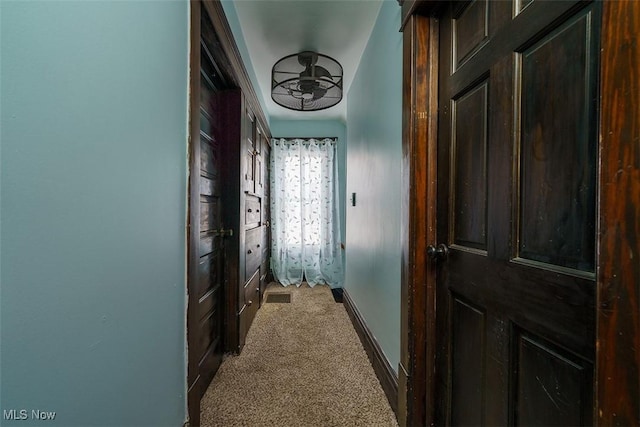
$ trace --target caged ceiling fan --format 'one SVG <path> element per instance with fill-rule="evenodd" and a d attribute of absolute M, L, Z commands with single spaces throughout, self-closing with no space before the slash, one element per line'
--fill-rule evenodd
<path fill-rule="evenodd" d="M 343 71 L 341 65 L 331 57 L 310 51 L 306 51 L 287 56 L 276 62 L 272 69 L 271 95 L 274 102 L 288 109 L 299 111 L 315 111 L 332 107 L 341 101 L 343 89 Z"/>

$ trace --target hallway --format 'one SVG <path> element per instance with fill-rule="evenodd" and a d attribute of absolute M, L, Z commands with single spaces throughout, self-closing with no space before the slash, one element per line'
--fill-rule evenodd
<path fill-rule="evenodd" d="M 0 1 L 0 426 L 41 426 L 40 414 L 54 414 L 47 425 L 67 427 L 192 427 L 209 426 L 400 425 L 640 425 L 640 28 L 640 1 L 558 0 L 370 0 Z M 272 277 L 272 228 L 270 146 L 278 138 L 336 138 L 340 238 L 332 248 L 342 255 L 344 304 L 332 303 L 326 287 L 294 289 L 292 303 L 271 303 L 261 297 Z M 324 98 L 342 101 L 320 110 L 287 109 L 273 100 L 274 68 L 285 58 L 295 58 L 289 94 L 303 105 Z M 329 70 L 308 52 L 333 58 L 343 68 L 340 74 Z M 340 85 L 340 98 L 324 95 Z"/>
<path fill-rule="evenodd" d="M 291 294 L 291 303 L 266 303 L 259 311 L 247 337 L 247 341 L 241 355 L 228 357 L 222 364 L 201 402 L 201 423 L 203 427 L 228 426 L 397 426 L 394 415 L 343 305 L 334 301 L 328 286 L 319 284 L 311 289 L 308 285 L 283 287 L 271 282 L 265 296 L 267 302 L 270 295 Z"/>

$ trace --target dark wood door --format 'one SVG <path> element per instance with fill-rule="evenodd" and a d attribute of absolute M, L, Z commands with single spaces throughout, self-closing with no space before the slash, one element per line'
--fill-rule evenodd
<path fill-rule="evenodd" d="M 199 401 L 206 390 L 221 363 L 224 349 L 224 331 L 225 238 L 229 235 L 222 218 L 224 206 L 222 199 L 224 188 L 221 182 L 222 143 L 223 109 L 221 91 L 226 87 L 226 82 L 216 62 L 216 37 L 207 15 L 203 10 L 200 23 L 201 34 L 198 59 L 199 79 L 192 94 L 199 100 L 196 111 L 192 111 L 192 120 L 196 120 L 192 134 L 190 174 L 190 233 L 188 327 L 189 377 L 189 398 L 190 426 L 199 425 Z"/>
<path fill-rule="evenodd" d="M 437 425 L 592 425 L 595 342 L 595 304 L 598 78 L 600 2 L 516 0 L 512 1 L 477 1 L 451 3 L 440 22 L 439 109 L 437 231 L 439 242 L 449 246 L 448 257 L 437 259 L 437 337 Z"/>

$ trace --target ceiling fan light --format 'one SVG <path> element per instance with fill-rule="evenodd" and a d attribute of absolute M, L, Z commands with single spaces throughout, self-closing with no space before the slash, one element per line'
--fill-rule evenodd
<path fill-rule="evenodd" d="M 271 92 L 273 101 L 286 108 L 298 111 L 316 111 L 332 107 L 341 101 L 343 94 L 343 71 L 341 66 L 335 59 L 315 52 L 305 51 L 297 54 L 286 56 L 275 63 L 272 69 L 272 77 Z"/>

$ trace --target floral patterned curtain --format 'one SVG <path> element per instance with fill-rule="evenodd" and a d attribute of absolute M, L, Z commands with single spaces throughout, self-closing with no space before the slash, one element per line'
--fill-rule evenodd
<path fill-rule="evenodd" d="M 338 174 L 336 150 L 336 140 L 327 138 L 322 140 L 312 139 L 273 139 L 271 159 L 271 190 L 272 250 L 271 265 L 275 278 L 283 285 L 295 284 L 299 286 L 304 279 L 312 286 L 319 283 L 325 283 L 333 287 L 341 287 L 343 272 L 339 219 Z"/>

